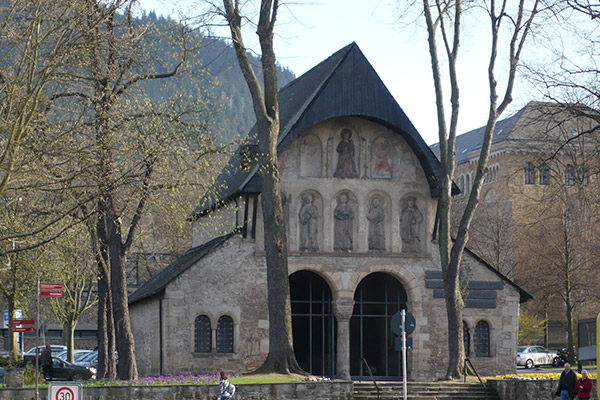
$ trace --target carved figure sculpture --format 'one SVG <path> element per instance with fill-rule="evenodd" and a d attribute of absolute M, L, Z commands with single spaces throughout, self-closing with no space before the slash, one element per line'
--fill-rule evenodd
<path fill-rule="evenodd" d="M 352 207 L 348 203 L 348 195 L 345 193 L 341 193 L 337 200 L 337 205 L 334 210 L 334 250 L 339 251 L 353 251 L 353 223 L 354 215 Z"/>
<path fill-rule="evenodd" d="M 416 199 L 413 195 L 406 198 L 406 205 L 401 212 L 400 219 L 400 233 L 402 240 L 402 253 L 418 253 L 420 250 L 420 226 L 423 220 L 423 216 L 416 203 Z"/>
<path fill-rule="evenodd" d="M 385 232 L 384 228 L 385 214 L 382 204 L 383 202 L 381 196 L 377 195 L 371 199 L 369 213 L 368 211 L 367 218 L 369 222 L 368 241 L 369 250 L 377 252 L 383 252 L 386 250 L 385 241 Z"/>
<path fill-rule="evenodd" d="M 334 173 L 334 177 L 339 178 L 358 178 L 358 174 L 357 172 L 354 158 L 355 152 L 354 144 L 351 138 L 353 132 L 348 128 L 344 128 L 341 132 L 342 141 L 338 143 L 336 150 L 338 154 L 338 160 L 336 169 Z"/>
<path fill-rule="evenodd" d="M 318 228 L 317 226 L 319 213 L 317 207 L 313 204 L 314 200 L 314 196 L 310 193 L 305 193 L 302 198 L 303 202 L 299 212 L 300 232 L 300 242 L 299 251 L 318 252 Z"/>

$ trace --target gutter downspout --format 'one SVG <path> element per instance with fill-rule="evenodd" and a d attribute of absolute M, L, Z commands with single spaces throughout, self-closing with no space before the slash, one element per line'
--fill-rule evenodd
<path fill-rule="evenodd" d="M 159 299 L 159 374 L 163 376 L 163 313 L 162 300 L 162 296 L 160 296 Z"/>

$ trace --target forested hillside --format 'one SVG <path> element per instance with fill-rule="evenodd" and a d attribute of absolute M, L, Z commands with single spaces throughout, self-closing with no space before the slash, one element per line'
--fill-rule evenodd
<path fill-rule="evenodd" d="M 212 120 L 212 129 L 215 135 L 222 137 L 225 141 L 229 141 L 247 133 L 254 123 L 254 117 L 250 95 L 236 60 L 234 51 L 224 39 L 205 36 L 200 31 L 190 36 L 194 42 L 188 43 L 188 47 L 192 49 L 191 56 L 194 61 L 192 65 L 195 80 L 201 87 L 202 91 L 213 104 L 214 114 Z M 182 76 L 168 80 L 167 84 L 156 80 L 146 85 L 147 92 L 152 99 L 167 98 L 175 93 L 197 93 L 197 90 L 192 90 L 189 76 Z M 141 16 L 141 23 L 153 23 L 160 30 L 173 29 L 173 22 L 161 16 L 157 16 L 154 12 Z M 282 87 L 295 78 L 292 71 L 284 67 L 279 67 L 279 86 Z M 159 47 L 154 49 L 157 54 L 161 54 L 166 60 L 169 56 L 171 49 L 165 45 L 164 50 Z M 253 55 L 249 56 L 255 66 L 257 74 L 260 74 L 260 59 Z M 161 46 L 160 41 L 149 45 Z M 160 72 L 160 62 L 156 68 Z"/>

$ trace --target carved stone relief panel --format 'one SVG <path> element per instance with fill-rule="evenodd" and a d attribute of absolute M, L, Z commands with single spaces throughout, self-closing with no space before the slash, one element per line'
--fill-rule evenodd
<path fill-rule="evenodd" d="M 382 193 L 376 192 L 368 195 L 366 216 L 368 227 L 368 250 L 371 252 L 386 252 L 390 245 L 389 234 L 390 229 L 389 224 L 391 214 L 389 196 Z"/>
<path fill-rule="evenodd" d="M 298 249 L 302 252 L 318 252 L 322 247 L 322 216 L 323 204 L 322 199 L 319 193 L 313 190 L 308 190 L 301 193 L 298 199 L 299 208 L 298 213 L 298 227 L 299 231 L 298 235 L 299 241 Z"/>
<path fill-rule="evenodd" d="M 359 160 L 360 150 L 360 139 L 351 128 L 345 127 L 340 130 L 336 136 L 337 144 L 335 148 L 335 151 L 337 155 L 333 177 L 338 178 L 346 179 L 359 177 L 359 169 L 360 164 Z"/>
<path fill-rule="evenodd" d="M 300 146 L 300 176 L 305 177 L 322 177 L 322 147 L 321 140 L 316 135 L 308 134 L 302 138 Z"/>
<path fill-rule="evenodd" d="M 386 138 L 378 137 L 373 142 L 371 148 L 371 177 L 378 179 L 387 179 L 392 178 L 393 165 L 392 152 L 392 148 L 390 142 Z"/>
<path fill-rule="evenodd" d="M 400 234 L 402 241 L 402 253 L 421 253 L 426 251 L 425 246 L 425 239 L 424 219 L 426 211 L 424 206 L 419 206 L 418 197 L 413 194 L 407 194 L 400 201 Z"/>
<path fill-rule="evenodd" d="M 278 156 L 278 162 L 279 172 L 282 179 L 293 179 L 298 177 L 298 150 L 297 146 L 290 146 L 284 150 L 286 151 L 280 153 Z"/>
<path fill-rule="evenodd" d="M 356 239 L 358 226 L 356 220 L 358 208 L 356 198 L 350 191 L 345 190 L 340 192 L 335 196 L 334 201 L 335 206 L 333 210 L 333 250 L 340 252 L 351 252 L 357 249 Z"/>

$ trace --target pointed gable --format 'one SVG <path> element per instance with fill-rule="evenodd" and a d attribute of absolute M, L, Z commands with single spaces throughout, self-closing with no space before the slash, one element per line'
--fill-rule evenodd
<path fill-rule="evenodd" d="M 439 162 L 383 83 L 371 65 L 355 43 L 351 43 L 337 52 L 280 90 L 279 94 L 280 114 L 280 130 L 278 148 L 279 153 L 296 137 L 306 129 L 322 121 L 335 117 L 351 116 L 360 117 L 380 123 L 402 136 L 417 157 L 427 177 L 431 196 L 436 198 L 439 194 L 439 186 L 437 181 Z M 257 163 L 243 168 L 239 159 L 233 158 L 218 178 L 212 190 L 203 197 L 193 213 L 192 218 L 202 215 L 229 200 L 243 193 L 259 193 L 262 187 Z M 248 135 L 250 144 L 256 144 L 256 125 Z"/>

